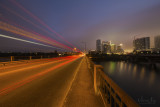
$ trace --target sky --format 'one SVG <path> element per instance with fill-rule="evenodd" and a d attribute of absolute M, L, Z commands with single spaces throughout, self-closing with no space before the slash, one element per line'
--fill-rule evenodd
<path fill-rule="evenodd" d="M 6 35 L 12 37 L 18 38 L 34 42 L 44 44 L 50 47 L 43 46 L 22 41 L 18 41 L 14 39 L 0 37 L 0 52 L 7 51 L 41 51 L 48 52 L 56 50 L 63 47 L 62 51 L 70 50 L 75 47 L 80 50 L 84 50 L 84 43 L 81 42 L 86 42 L 87 46 L 87 50 L 94 49 L 96 48 L 96 40 L 100 39 L 103 41 L 111 41 L 115 44 L 118 45 L 123 42 L 123 48 L 126 50 L 133 50 L 133 41 L 134 37 L 136 38 L 150 36 L 151 38 L 151 47 L 154 47 L 153 42 L 154 36 L 159 35 L 160 23 L 160 0 L 0 0 L 0 21 L 22 29 L 26 31 L 26 30 L 38 35 L 43 35 L 43 38 L 35 39 L 33 34 L 32 37 L 26 37 L 26 35 L 9 31 L 5 31 L 3 28 L 4 25 L 0 25 L 3 27 L 0 31 L 0 34 Z M 55 40 L 62 45 L 58 48 L 52 45 L 51 41 Z M 44 42 L 45 38 L 49 38 L 49 42 Z M 12 29 L 12 27 L 8 29 Z M 52 48 L 49 46 L 53 46 Z"/>

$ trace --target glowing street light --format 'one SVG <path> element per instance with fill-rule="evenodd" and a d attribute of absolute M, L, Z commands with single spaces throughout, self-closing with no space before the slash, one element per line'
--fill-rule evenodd
<path fill-rule="evenodd" d="M 123 46 L 122 42 L 120 45 L 121 46 Z"/>
<path fill-rule="evenodd" d="M 78 48 L 74 48 L 74 51 L 78 50 L 76 49 Z"/>

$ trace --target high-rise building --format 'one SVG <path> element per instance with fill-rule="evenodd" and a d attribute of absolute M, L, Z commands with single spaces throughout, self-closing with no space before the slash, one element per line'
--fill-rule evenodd
<path fill-rule="evenodd" d="M 111 44 L 111 53 L 115 53 L 116 51 L 116 45 L 115 44 Z"/>
<path fill-rule="evenodd" d="M 96 51 L 100 53 L 101 51 L 101 40 L 99 38 L 96 42 Z"/>
<path fill-rule="evenodd" d="M 123 50 L 121 45 L 118 45 L 117 48 L 116 52 L 122 54 L 120 53 L 124 53 L 124 50 Z"/>
<path fill-rule="evenodd" d="M 102 44 L 102 53 L 111 53 L 111 45 L 109 44 L 112 44 L 108 41 L 103 41 Z"/>
<path fill-rule="evenodd" d="M 160 50 L 160 35 L 158 35 L 154 37 L 154 42 L 155 48 L 156 50 Z"/>
<path fill-rule="evenodd" d="M 150 37 L 144 37 L 142 38 L 138 38 L 133 41 L 134 50 L 136 51 L 137 50 L 143 50 L 150 49 Z"/>

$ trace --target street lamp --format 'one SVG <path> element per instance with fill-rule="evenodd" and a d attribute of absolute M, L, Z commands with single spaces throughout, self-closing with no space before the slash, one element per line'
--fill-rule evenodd
<path fill-rule="evenodd" d="M 122 42 L 120 45 L 121 46 L 123 46 Z"/>
<path fill-rule="evenodd" d="M 80 43 L 84 43 L 84 53 L 86 53 L 86 42 L 82 42 Z"/>
<path fill-rule="evenodd" d="M 78 49 L 74 48 L 74 52 L 75 51 Z"/>

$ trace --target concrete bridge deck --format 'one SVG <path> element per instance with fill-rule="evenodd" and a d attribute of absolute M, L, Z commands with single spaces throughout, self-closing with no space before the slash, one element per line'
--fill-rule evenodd
<path fill-rule="evenodd" d="M 68 94 L 66 98 L 65 102 L 63 106 L 66 107 L 104 107 L 104 104 L 101 98 L 101 97 L 96 95 L 94 90 L 93 79 L 92 75 L 87 66 L 87 62 L 85 57 L 84 57 L 81 64 L 74 81 Z"/>
<path fill-rule="evenodd" d="M 88 71 L 86 59 L 85 57 L 70 56 L 72 57 L 65 57 L 41 60 L 34 62 L 11 64 L 5 66 L 1 66 L 0 69 L 0 107 L 63 107 L 104 107 L 103 102 L 100 97 L 95 94 L 93 84 L 93 80 L 91 72 Z"/>

